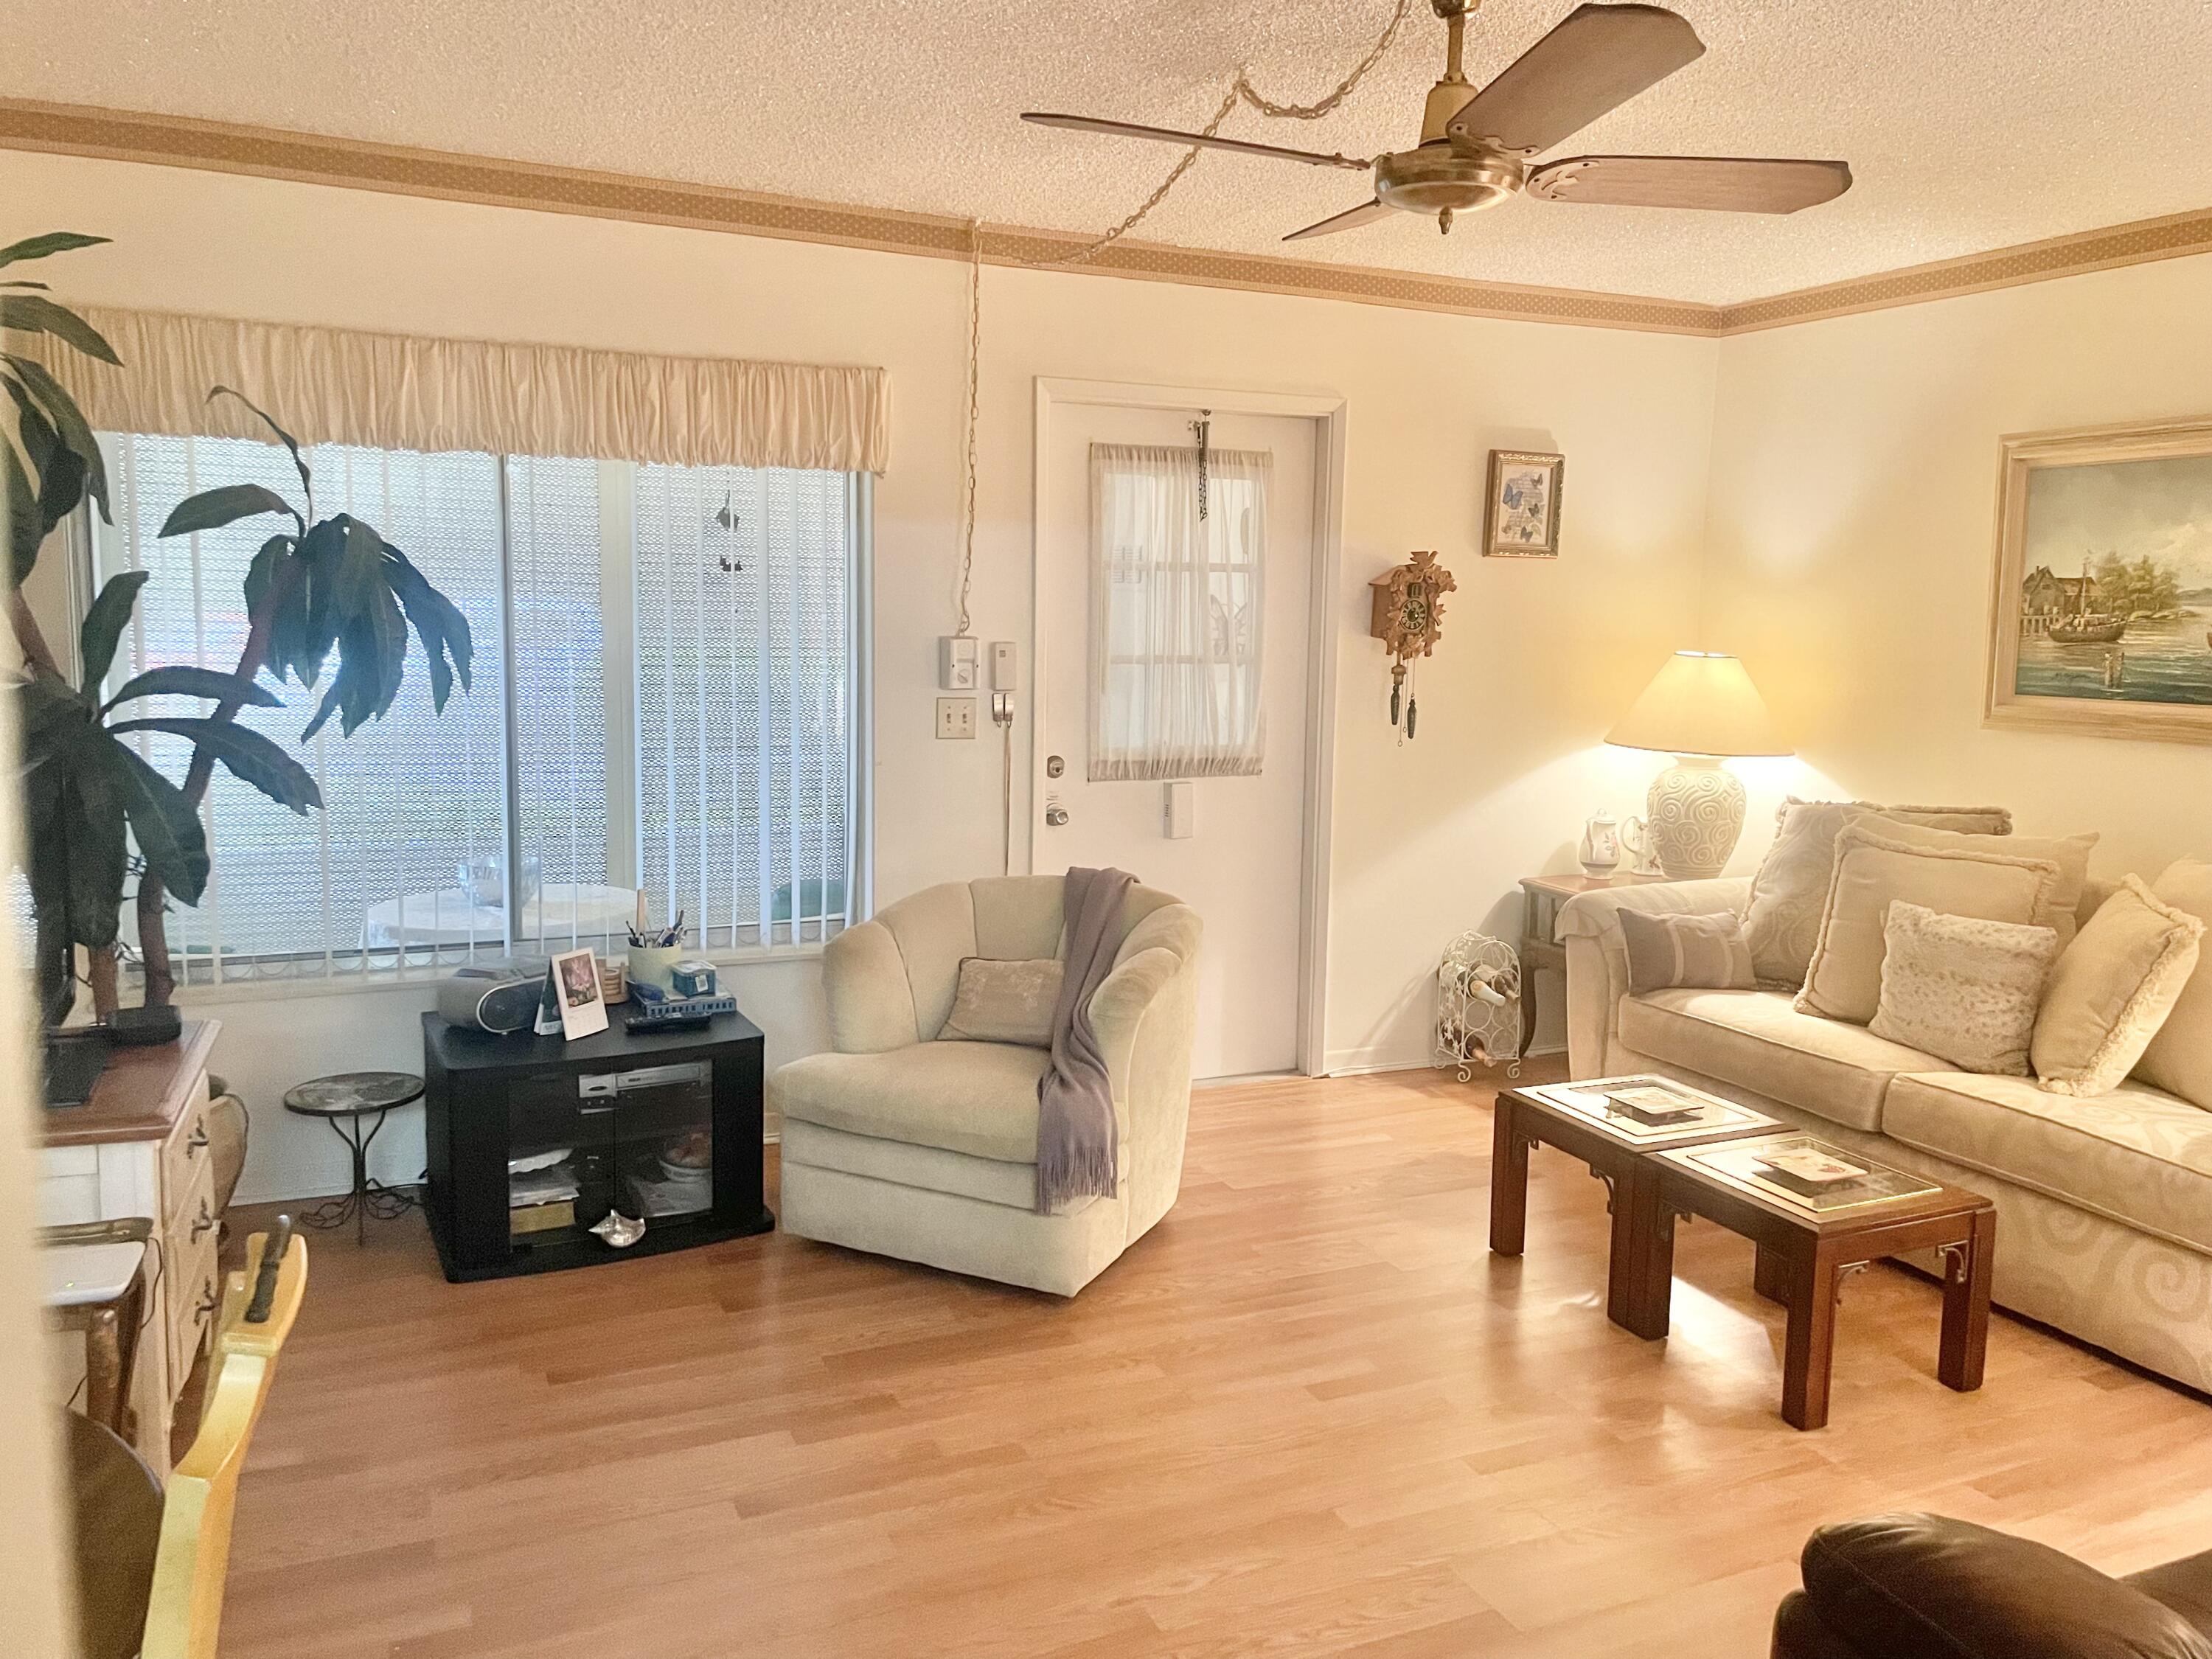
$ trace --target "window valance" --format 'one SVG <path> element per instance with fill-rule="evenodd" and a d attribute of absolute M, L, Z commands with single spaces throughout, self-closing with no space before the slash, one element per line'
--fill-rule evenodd
<path fill-rule="evenodd" d="M 233 400 L 206 401 L 210 386 L 228 385 L 262 405 L 299 440 L 426 452 L 467 451 L 694 465 L 726 465 L 883 472 L 889 459 L 889 374 L 882 368 L 655 356 L 550 345 L 448 339 L 83 306 L 82 313 L 109 339 L 125 366 L 118 370 L 68 350 L 42 350 L 41 358 L 76 397 L 94 428 L 161 434 L 267 438 L 266 431 Z"/>

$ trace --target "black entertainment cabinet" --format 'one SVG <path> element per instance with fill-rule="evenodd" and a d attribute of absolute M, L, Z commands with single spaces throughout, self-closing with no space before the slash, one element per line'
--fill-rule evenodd
<path fill-rule="evenodd" d="M 428 1218 L 446 1278 L 457 1283 L 585 1266 L 768 1231 L 775 1225 L 763 1189 L 763 1033 L 741 1014 L 720 1014 L 702 1029 L 631 1033 L 617 1026 L 587 1038 L 496 1035 L 453 1026 L 424 1013 Z M 619 1249 L 588 1231 L 613 1208 L 646 1223 L 642 1237 Z"/>

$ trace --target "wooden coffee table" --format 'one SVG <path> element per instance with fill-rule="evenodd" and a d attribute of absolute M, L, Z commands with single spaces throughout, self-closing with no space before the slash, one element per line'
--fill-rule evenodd
<path fill-rule="evenodd" d="M 1663 1336 L 1668 1325 L 1665 1287 L 1670 1283 L 1671 1259 L 1657 1273 L 1662 1291 L 1655 1310 L 1650 1304 L 1650 1268 L 1641 1257 L 1652 1232 L 1632 1226 L 1636 1217 L 1651 1212 L 1656 1170 L 1651 1155 L 1660 1149 L 1694 1147 L 1723 1140 L 1767 1137 L 1787 1127 L 1771 1117 L 1653 1075 L 1650 1078 L 1710 1103 L 1726 1123 L 1668 1131 L 1650 1129 L 1564 1104 L 1559 1096 L 1586 1101 L 1635 1079 L 1601 1079 L 1584 1084 L 1502 1090 L 1496 1097 L 1490 1189 L 1490 1250 L 1498 1255 L 1520 1255 L 1525 1245 L 1528 1153 L 1537 1145 L 1549 1145 L 1583 1162 L 1607 1188 L 1612 1232 L 1607 1310 L 1608 1318 L 1641 1337 Z"/>
<path fill-rule="evenodd" d="M 1663 1336 L 1668 1326 L 1675 1217 L 1701 1216 L 1756 1243 L 1755 1289 L 1788 1309 L 1781 1415 L 1799 1430 L 1818 1429 L 1827 1422 L 1836 1311 L 1844 1281 L 1879 1260 L 1925 1249 L 1940 1252 L 1944 1264 L 1944 1297 L 1938 1362 L 1938 1379 L 1955 1391 L 1976 1390 L 1983 1382 L 1996 1224 L 1991 1200 L 1966 1189 L 1935 1183 L 1933 1192 L 1861 1204 L 1816 1216 L 1690 1157 L 1691 1149 L 1668 1149 L 1644 1156 L 1649 1176 L 1630 1188 L 1627 1297 L 1644 1335 Z M 1733 1141 L 1725 1150 L 1729 1154 L 1804 1136 L 1792 1135 Z M 1616 1215 L 1614 1231 L 1617 1278 L 1624 1225 Z"/>

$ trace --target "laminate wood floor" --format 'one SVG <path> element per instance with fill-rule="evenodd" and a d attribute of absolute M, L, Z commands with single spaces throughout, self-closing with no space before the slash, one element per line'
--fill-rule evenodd
<path fill-rule="evenodd" d="M 650 1659 L 1353 1656 L 1413 1659 L 1466 1656 L 1759 1656 L 1806 1531 L 1821 1521 L 1898 1506 L 1927 1507 L 2025 1532 L 2123 1571 L 2212 1544 L 2212 1407 L 2042 1332 L 1996 1317 L 1984 1390 L 1959 1396 L 1935 1380 L 1938 1290 L 1898 1270 L 1857 1276 L 1841 1316 L 1832 1427 L 1799 1434 L 1778 1419 L 1780 1311 L 1753 1296 L 1751 1246 L 1704 1223 L 1683 1230 L 1672 1338 L 1645 1344 L 1606 1322 L 1604 1189 L 1557 1152 L 1534 1158 L 1528 1255 L 1516 1262 L 1486 1253 L 1489 1091 L 1418 1073 L 1225 1086 L 1197 1096 L 1179 1208 L 1073 1304 L 774 1236 L 581 1272 L 459 1287 L 441 1279 L 419 1218 L 312 1239 L 311 1290 L 243 1481 L 222 1650 L 227 1659 Z"/>

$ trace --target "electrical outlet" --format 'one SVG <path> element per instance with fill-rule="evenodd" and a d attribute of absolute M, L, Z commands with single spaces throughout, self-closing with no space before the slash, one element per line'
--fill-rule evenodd
<path fill-rule="evenodd" d="M 973 697 L 944 696 L 936 700 L 936 737 L 940 739 L 972 739 L 975 737 L 977 700 Z"/>

